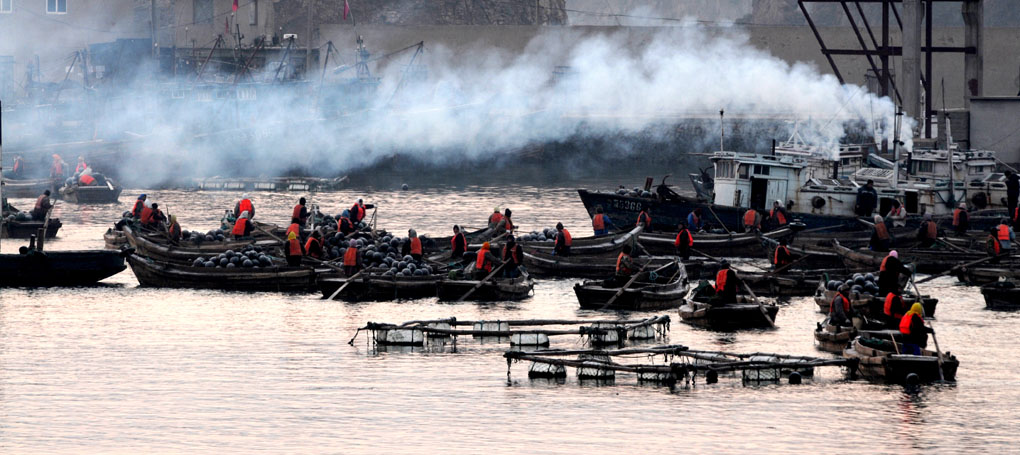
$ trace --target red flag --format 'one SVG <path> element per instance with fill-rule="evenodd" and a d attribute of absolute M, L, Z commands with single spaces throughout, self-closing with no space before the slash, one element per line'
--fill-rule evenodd
<path fill-rule="evenodd" d="M 344 7 L 343 11 L 342 20 L 346 20 L 350 12 L 350 8 L 347 0 L 345 0 L 344 3 Z"/>
<path fill-rule="evenodd" d="M 233 12 L 236 12 L 238 9 L 238 0 L 233 0 L 232 9 Z"/>

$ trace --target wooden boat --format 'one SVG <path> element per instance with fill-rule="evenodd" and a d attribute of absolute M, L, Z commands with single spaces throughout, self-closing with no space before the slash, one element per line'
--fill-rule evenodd
<path fill-rule="evenodd" d="M 631 230 L 601 237 L 585 237 L 573 238 L 570 250 L 571 256 L 611 255 L 615 257 L 623 248 L 627 244 L 634 244 L 638 235 L 644 228 L 636 227 Z M 526 241 L 521 243 L 523 249 L 527 252 L 539 252 L 551 255 L 554 249 L 554 242 L 549 242 Z"/>
<path fill-rule="evenodd" d="M 827 269 L 844 268 L 844 264 L 840 257 L 830 247 L 813 245 L 787 245 L 795 261 L 805 256 L 810 255 L 811 256 L 796 263 L 790 268 L 801 270 Z M 768 258 L 774 257 L 775 249 L 779 246 L 779 242 L 770 238 L 762 238 L 761 244 L 768 253 Z"/>
<path fill-rule="evenodd" d="M 944 272 L 960 264 L 977 260 L 989 256 L 983 252 L 968 252 L 940 249 L 918 249 L 897 250 L 899 258 L 903 263 L 912 263 L 916 265 L 916 272 L 930 274 L 936 274 Z M 882 261 L 889 253 L 861 249 L 857 250 L 847 248 L 838 242 L 834 242 L 833 249 L 842 260 L 843 264 L 851 271 L 864 271 L 879 270 Z"/>
<path fill-rule="evenodd" d="M 111 179 L 106 179 L 105 185 L 82 186 L 76 184 L 64 186 L 59 190 L 61 197 L 65 200 L 72 203 L 91 204 L 98 203 L 117 203 L 123 188 L 115 183 Z"/>
<path fill-rule="evenodd" d="M 981 286 L 981 292 L 984 297 L 987 308 L 993 310 L 1020 310 L 1020 289 L 1012 281 L 1001 281 Z"/>
<path fill-rule="evenodd" d="M 188 265 L 180 265 L 141 256 L 137 254 L 132 254 L 126 258 L 141 286 L 166 288 L 213 289 L 243 291 L 309 292 L 314 290 L 316 271 L 310 267 L 296 267 L 278 266 L 259 268 L 217 268 L 195 267 Z"/>
<path fill-rule="evenodd" d="M 877 316 L 881 314 L 884 308 L 885 298 L 865 293 L 854 298 L 851 295 L 851 306 L 856 313 L 868 317 Z M 814 295 L 814 300 L 820 312 L 827 314 L 832 300 L 837 292 L 825 289 L 824 283 L 820 283 Z M 920 301 L 924 310 L 926 317 L 934 317 L 939 300 L 928 295 L 921 295 Z M 905 294 L 901 296 L 908 307 L 918 302 L 917 296 L 910 294 Z M 905 283 L 907 278 L 902 276 L 901 281 Z"/>
<path fill-rule="evenodd" d="M 682 305 L 689 290 L 686 275 L 680 268 L 673 275 L 662 277 L 655 281 L 636 281 L 620 293 L 620 284 L 607 286 L 605 281 L 587 281 L 575 284 L 574 291 L 582 309 L 599 310 L 638 311 L 650 311 L 677 308 Z"/>
<path fill-rule="evenodd" d="M 425 254 L 432 255 L 442 254 L 444 258 L 449 258 L 450 251 L 452 250 L 452 236 L 446 236 L 434 238 L 429 237 L 422 240 L 423 251 Z M 495 237 L 495 229 L 484 228 L 465 233 L 465 239 L 468 244 L 468 251 L 476 251 L 480 248 L 482 243 L 490 240 Z"/>
<path fill-rule="evenodd" d="M 127 238 L 123 231 L 112 229 L 114 228 L 109 228 L 103 235 L 104 238 L 105 248 L 110 249 L 119 249 L 123 245 L 129 244 Z"/>
<path fill-rule="evenodd" d="M 965 267 L 957 270 L 956 275 L 959 281 L 967 284 L 976 285 L 982 285 L 996 282 L 1001 278 L 1005 278 L 1011 280 L 1020 280 L 1020 262 L 1015 262 L 1011 261 L 1007 263 L 1000 263 L 997 267 L 987 266 L 983 266 Z"/>
<path fill-rule="evenodd" d="M 822 351 L 838 354 L 841 354 L 848 346 L 849 342 L 857 336 L 857 329 L 852 326 L 838 326 L 831 324 L 828 319 L 817 324 L 814 333 L 814 337 L 816 341 L 816 348 Z"/>
<path fill-rule="evenodd" d="M 786 270 L 772 276 L 767 272 L 756 272 L 740 271 L 738 276 L 758 295 L 772 297 L 785 297 L 808 296 L 814 295 L 819 283 L 823 280 L 820 273 L 801 271 Z"/>
<path fill-rule="evenodd" d="M 866 378 L 870 380 L 901 384 L 906 382 L 906 376 L 912 373 L 917 375 L 920 382 L 931 382 L 940 380 L 939 370 L 940 366 L 937 353 L 929 350 L 922 350 L 921 355 L 898 354 L 897 347 L 893 345 L 892 341 L 883 336 L 881 340 L 870 337 L 881 332 L 862 332 L 843 353 L 843 357 L 858 360 L 858 371 Z M 959 362 L 953 355 L 947 352 L 943 355 L 941 369 L 945 380 L 954 381 Z"/>
<path fill-rule="evenodd" d="M 779 307 L 772 303 L 759 305 L 753 302 L 749 296 L 737 295 L 737 302 L 727 302 L 715 303 L 711 301 L 712 288 L 703 281 L 691 294 L 686 303 L 679 308 L 679 315 L 683 321 L 693 325 L 714 330 L 723 330 L 728 331 L 745 329 L 766 328 L 772 327 L 768 320 L 775 322 Z"/>
<path fill-rule="evenodd" d="M 486 281 L 466 299 L 477 301 L 498 301 L 521 300 L 529 297 L 534 286 L 534 282 L 528 274 L 523 274 L 517 278 L 511 279 L 497 279 Z M 440 280 L 437 285 L 438 291 L 439 300 L 457 300 L 473 289 L 479 284 L 479 280 L 459 279 Z"/>
<path fill-rule="evenodd" d="M 79 251 L 32 251 L 28 254 L 0 254 L 0 286 L 78 286 L 91 285 L 125 270 L 124 255 L 118 251 L 100 250 L 94 251 L 83 250 Z"/>
<path fill-rule="evenodd" d="M 444 278 L 440 275 L 418 276 L 384 276 L 380 274 L 370 274 L 354 279 L 337 297 L 350 301 L 375 301 L 424 298 L 437 296 L 437 283 Z M 321 276 L 315 281 L 324 298 L 332 296 L 336 290 L 348 283 L 348 278 L 336 276 Z"/>
<path fill-rule="evenodd" d="M 37 234 L 40 229 L 42 229 L 44 222 L 35 220 L 23 221 L 9 221 L 5 220 L 3 223 L 3 228 L 0 232 L 0 238 L 17 238 L 26 239 Z M 57 218 L 50 218 L 49 223 L 46 227 L 46 238 L 55 238 L 62 225 L 61 221 Z"/>
<path fill-rule="evenodd" d="M 45 190 L 49 189 L 56 198 L 59 193 L 57 190 L 59 186 L 56 180 L 48 179 L 25 179 L 21 180 L 4 178 L 3 185 L 4 183 L 3 193 L 4 197 L 11 198 L 29 198 L 34 199 L 42 195 Z"/>
<path fill-rule="evenodd" d="M 124 226 L 122 230 L 129 244 L 137 250 L 136 254 L 162 261 L 169 261 L 181 263 L 189 263 L 199 257 L 207 257 L 231 250 L 238 251 L 249 245 L 253 244 L 265 247 L 271 247 L 280 245 L 274 240 L 265 240 L 256 242 L 255 240 L 230 240 L 198 243 L 190 242 L 185 242 L 180 246 L 170 245 L 165 237 L 161 237 L 146 235 L 140 235 L 129 226 Z"/>
<path fill-rule="evenodd" d="M 693 249 L 706 255 L 726 257 L 761 258 L 765 256 L 765 252 L 760 245 L 760 236 L 768 238 L 777 239 L 791 235 L 794 231 L 788 227 L 762 234 L 748 233 L 715 234 L 711 233 L 700 233 L 693 235 L 694 241 Z M 676 233 L 669 234 L 657 233 L 646 234 L 642 233 L 639 237 L 639 241 L 642 247 L 651 255 L 670 255 L 675 254 L 675 241 Z"/>
<path fill-rule="evenodd" d="M 524 265 L 532 275 L 543 277 L 607 278 L 615 275 L 616 265 L 616 256 L 605 256 L 593 257 L 573 255 L 566 257 L 537 252 L 524 252 Z M 676 257 L 654 256 L 656 257 L 639 257 L 634 259 L 635 263 L 640 265 L 648 262 L 650 268 L 657 268 L 674 262 Z"/>

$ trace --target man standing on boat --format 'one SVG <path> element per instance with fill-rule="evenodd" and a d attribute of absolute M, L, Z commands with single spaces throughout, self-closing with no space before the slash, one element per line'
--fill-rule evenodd
<path fill-rule="evenodd" d="M 955 233 L 960 236 L 965 235 L 969 227 L 969 214 L 967 210 L 967 206 L 965 202 L 961 202 L 956 210 L 954 210 L 953 215 L 952 225 Z"/>
<path fill-rule="evenodd" d="M 852 326 L 851 316 L 852 309 L 848 295 L 850 288 L 847 284 L 841 284 L 839 287 L 830 304 L 828 316 L 830 324 L 838 326 L 847 327 Z"/>
<path fill-rule="evenodd" d="M 693 246 L 693 237 L 685 222 L 681 221 L 679 224 L 679 231 L 675 239 L 674 244 L 676 251 L 676 255 L 680 257 L 684 260 L 689 260 L 691 249 Z"/>
<path fill-rule="evenodd" d="M 779 269 L 793 262 L 793 256 L 788 247 L 788 241 L 785 237 L 781 239 L 774 253 L 773 262 L 774 269 Z"/>
<path fill-rule="evenodd" d="M 488 220 L 488 225 L 489 229 L 493 229 L 494 230 L 501 225 L 504 216 L 500 212 L 499 207 L 495 207 L 493 212 L 490 216 Z"/>
<path fill-rule="evenodd" d="M 306 200 L 303 196 L 299 200 L 298 204 L 293 207 L 291 223 L 296 224 L 300 226 L 305 226 L 307 222 L 309 215 L 308 209 L 306 207 Z"/>
<path fill-rule="evenodd" d="M 146 205 L 147 195 L 143 193 L 139 195 L 132 209 L 131 214 L 135 219 L 141 219 L 142 213 Z"/>
<path fill-rule="evenodd" d="M 520 274 L 519 269 L 523 264 L 523 250 L 520 245 L 516 241 L 513 235 L 508 236 L 502 252 L 502 258 L 503 262 L 508 264 L 504 267 L 503 274 L 505 278 L 517 278 Z"/>
<path fill-rule="evenodd" d="M 1017 210 L 1018 200 L 1020 196 L 1020 176 L 1019 176 L 1011 170 L 1005 170 L 1005 180 L 1007 191 L 1007 204 L 1008 212 L 1012 217 Z"/>
<path fill-rule="evenodd" d="M 349 278 L 355 275 L 361 270 L 362 260 L 362 256 L 359 251 L 361 240 L 353 239 L 349 241 L 348 246 L 343 255 L 343 267 L 345 275 Z"/>
<path fill-rule="evenodd" d="M 466 250 L 467 244 L 465 236 L 458 225 L 454 225 L 453 228 L 454 235 L 451 240 L 451 245 L 452 249 L 451 258 L 452 261 L 461 261 Z"/>
<path fill-rule="evenodd" d="M 762 216 L 757 210 L 750 208 L 744 213 L 742 224 L 745 232 L 750 233 L 759 231 L 761 227 Z"/>
<path fill-rule="evenodd" d="M 772 230 L 777 230 L 788 224 L 788 215 L 780 200 L 776 200 L 773 204 L 773 207 L 769 215 L 769 223 Z"/>
<path fill-rule="evenodd" d="M 859 188 L 857 195 L 855 210 L 858 216 L 871 216 L 877 204 L 878 197 L 877 192 L 874 187 L 874 181 L 869 179 L 863 187 Z"/>
<path fill-rule="evenodd" d="M 910 274 L 913 272 L 903 264 L 898 258 L 898 252 L 893 250 L 884 258 L 880 266 L 879 278 L 878 283 L 879 288 L 878 295 L 885 295 L 890 292 L 899 291 L 899 282 L 900 274 Z"/>
<path fill-rule="evenodd" d="M 740 280 L 736 273 L 731 269 L 728 261 L 724 260 L 720 263 L 720 269 L 717 273 L 714 286 L 715 292 L 714 304 L 723 304 L 736 303 L 737 299 L 737 285 Z"/>
<path fill-rule="evenodd" d="M 991 234 L 989 238 L 989 242 L 991 245 L 991 252 L 995 255 L 1007 255 L 1011 253 L 1012 247 L 1012 243 L 1015 239 L 1015 233 L 1007 223 L 1007 219 L 1003 218 L 998 226 L 991 229 Z"/>
<path fill-rule="evenodd" d="M 603 213 L 603 209 L 601 205 L 596 207 L 596 213 L 592 219 L 592 223 L 594 234 L 597 237 L 608 235 L 610 231 L 615 228 L 610 218 Z"/>
<path fill-rule="evenodd" d="M 14 161 L 12 170 L 6 176 L 15 179 L 22 179 L 25 172 L 25 160 L 21 155 L 17 155 Z"/>
<path fill-rule="evenodd" d="M 295 267 L 300 265 L 301 260 L 305 253 L 305 251 L 298 238 L 297 234 L 292 231 L 287 234 L 286 253 L 285 255 L 288 266 Z"/>
<path fill-rule="evenodd" d="M 479 250 L 476 256 L 475 269 L 474 274 L 476 279 L 483 279 L 489 275 L 499 261 L 491 252 L 491 246 L 490 242 L 484 242 L 482 246 Z"/>
<path fill-rule="evenodd" d="M 642 209 L 639 214 L 635 226 L 644 226 L 643 232 L 648 233 L 652 232 L 652 220 L 650 216 L 651 208 L 647 205 L 643 205 Z"/>
<path fill-rule="evenodd" d="M 687 224 L 688 228 L 695 232 L 700 232 L 703 228 L 703 224 L 701 216 L 702 214 L 702 209 L 699 207 L 690 212 L 687 217 Z"/>
<path fill-rule="evenodd" d="M 39 196 L 33 209 L 30 214 L 34 220 L 43 220 L 52 206 L 50 199 L 51 191 L 46 189 L 43 194 Z"/>
<path fill-rule="evenodd" d="M 931 214 L 927 213 L 924 215 L 917 234 L 918 245 L 924 248 L 930 248 L 935 244 L 938 234 L 937 224 L 932 219 Z"/>
<path fill-rule="evenodd" d="M 568 230 L 566 230 L 561 222 L 556 224 L 557 234 L 554 246 L 554 254 L 558 256 L 565 257 L 569 257 L 572 243 L 572 238 Z"/>
<path fill-rule="evenodd" d="M 401 254 L 405 256 L 409 255 L 416 261 L 420 261 L 422 257 L 423 253 L 421 240 L 414 229 L 409 229 L 408 234 L 408 240 L 402 245 Z"/>
<path fill-rule="evenodd" d="M 242 195 L 242 199 L 235 205 L 234 213 L 235 217 L 240 217 L 241 213 L 247 212 L 249 219 L 254 219 L 255 211 L 253 203 L 247 193 Z"/>
<path fill-rule="evenodd" d="M 892 245 L 892 239 L 887 227 L 882 217 L 876 214 L 873 219 L 874 221 L 872 237 L 869 242 L 869 248 L 874 251 L 881 252 L 889 251 L 889 250 Z"/>

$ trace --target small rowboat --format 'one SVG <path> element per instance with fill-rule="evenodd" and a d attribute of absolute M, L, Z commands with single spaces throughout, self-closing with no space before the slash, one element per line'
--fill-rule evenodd
<path fill-rule="evenodd" d="M 524 263 L 530 274 L 542 277 L 569 277 L 598 279 L 614 276 L 616 268 L 616 256 L 585 257 L 573 255 L 566 257 L 552 255 L 535 251 L 536 252 L 524 252 Z M 634 258 L 635 264 L 641 265 L 648 261 L 648 268 L 657 268 L 675 261 L 676 257 L 655 256 Z"/>
<path fill-rule="evenodd" d="M 109 228 L 103 235 L 104 238 L 105 248 L 110 249 L 119 249 L 123 245 L 128 243 L 127 239 L 123 231 L 113 229 L 113 228 Z"/>
<path fill-rule="evenodd" d="M 788 245 L 790 252 L 793 256 L 794 260 L 798 260 L 804 256 L 811 255 L 808 258 L 801 260 L 791 268 L 802 270 L 844 268 L 844 264 L 840 257 L 829 247 L 814 245 Z M 763 238 L 760 243 L 768 252 L 768 258 L 774 257 L 775 250 L 779 245 L 778 241 L 768 238 Z"/>
<path fill-rule="evenodd" d="M 0 233 L 0 238 L 20 238 L 25 239 L 37 234 L 40 229 L 44 227 L 44 221 L 28 220 L 30 221 L 10 221 L 4 220 L 3 225 L 3 229 Z M 54 238 L 62 225 L 61 221 L 57 218 L 50 218 L 46 231 L 46 238 Z"/>
<path fill-rule="evenodd" d="M 794 231 L 788 227 L 762 234 L 750 233 L 715 234 L 709 233 L 699 233 L 693 235 L 694 242 L 693 249 L 703 254 L 720 257 L 731 257 L 758 258 L 765 257 L 765 252 L 760 246 L 760 236 L 775 239 L 791 235 Z M 639 235 L 639 242 L 643 248 L 653 255 L 668 255 L 675 254 L 676 249 L 674 245 L 676 234 L 664 234 L 658 233 L 646 234 Z"/>
<path fill-rule="evenodd" d="M 692 292 L 690 297 L 684 305 L 679 308 L 679 315 L 684 322 L 707 329 L 728 331 L 771 327 L 769 320 L 774 322 L 777 315 L 779 307 L 773 303 L 760 305 L 753 302 L 749 296 L 737 295 L 737 302 L 725 302 L 715 303 L 710 300 L 710 296 L 703 291 L 706 287 L 704 282 Z"/>
<path fill-rule="evenodd" d="M 347 301 L 379 301 L 435 297 L 437 293 L 437 283 L 444 278 L 440 275 L 418 276 L 382 276 L 382 274 L 371 274 L 356 278 L 337 296 Z M 333 276 L 320 276 L 316 281 L 319 289 L 326 298 L 330 297 L 342 286 L 348 283 L 348 278 Z"/>
<path fill-rule="evenodd" d="M 213 256 L 230 250 L 239 251 L 252 244 L 264 247 L 272 247 L 280 244 L 274 240 L 228 240 L 197 243 L 193 242 L 182 242 L 181 246 L 170 245 L 165 236 L 160 237 L 149 235 L 142 235 L 128 226 L 124 226 L 122 230 L 129 244 L 136 249 L 138 255 L 152 258 L 161 261 L 184 263 L 190 263 L 197 258 Z"/>
<path fill-rule="evenodd" d="M 534 282 L 527 274 L 513 279 L 496 279 L 486 281 L 472 293 L 467 299 L 477 301 L 501 301 L 522 300 L 529 297 L 534 286 Z M 448 280 L 438 281 L 438 296 L 440 300 L 458 300 L 478 285 L 481 281 L 464 279 L 458 280 Z"/>
<path fill-rule="evenodd" d="M 884 308 L 885 297 L 874 296 L 868 293 L 863 293 L 856 297 L 850 296 L 851 300 L 851 306 L 856 313 L 867 317 L 876 317 L 880 315 Z M 814 300 L 820 312 L 828 314 L 831 303 L 837 292 L 825 288 L 824 283 L 820 283 L 815 292 Z M 924 310 L 925 317 L 934 317 L 939 300 L 928 295 L 921 295 L 920 301 Z M 908 307 L 919 301 L 916 296 L 911 294 L 903 294 L 902 297 L 905 303 Z"/>
<path fill-rule="evenodd" d="M 620 294 L 620 285 L 609 285 L 604 281 L 587 281 L 575 284 L 574 291 L 582 309 L 601 310 L 636 311 L 650 311 L 677 308 L 682 305 L 689 290 L 686 274 L 683 269 L 679 269 L 671 276 L 664 277 L 654 282 L 644 281 L 637 281 L 633 283 Z"/>
<path fill-rule="evenodd" d="M 899 259 L 903 262 L 916 264 L 918 273 L 935 274 L 942 273 L 960 264 L 970 262 L 989 256 L 983 252 L 965 252 L 952 250 L 915 248 L 915 249 L 898 250 Z M 852 271 L 865 271 L 878 270 L 888 253 L 861 249 L 856 250 L 845 247 L 838 242 L 834 242 L 833 249 L 848 269 Z"/>
<path fill-rule="evenodd" d="M 83 186 L 75 184 L 60 188 L 59 193 L 64 200 L 73 203 L 87 204 L 104 203 L 117 203 L 123 188 L 115 183 L 111 179 L 106 179 L 106 183 L 102 185 Z"/>
<path fill-rule="evenodd" d="M 993 283 L 1002 278 L 1013 280 L 1020 280 L 1020 262 L 1011 262 L 1007 263 L 1000 263 L 998 267 L 965 267 L 957 271 L 957 278 L 964 283 L 974 285 L 981 285 Z"/>
<path fill-rule="evenodd" d="M 848 347 L 849 342 L 857 336 L 857 329 L 852 326 L 832 325 L 827 318 L 824 322 L 818 323 L 814 332 L 814 337 L 817 343 L 816 348 L 822 351 L 831 353 L 840 354 Z"/>
<path fill-rule="evenodd" d="M 29 254 L 0 254 L 0 286 L 79 286 L 92 285 L 104 279 L 123 271 L 126 267 L 123 254 L 119 251 L 99 250 L 95 251 L 85 250 L 81 251 L 52 251 L 40 252 L 34 251 Z"/>
<path fill-rule="evenodd" d="M 49 189 L 54 195 L 58 195 L 58 185 L 56 180 L 46 179 L 26 179 L 22 180 L 14 179 L 10 179 L 5 177 L 4 180 L 3 196 L 9 198 L 36 198 L 43 194 L 45 190 Z"/>
<path fill-rule="evenodd" d="M 1020 288 L 1016 287 L 1014 282 L 1007 281 L 1001 281 L 981 286 L 981 292 L 984 297 L 987 308 L 993 310 L 1020 310 Z"/>
<path fill-rule="evenodd" d="M 143 286 L 163 288 L 215 289 L 253 292 L 257 291 L 280 292 L 307 292 L 315 290 L 316 271 L 309 267 L 294 267 L 278 266 L 259 268 L 211 268 L 180 265 L 148 258 L 133 254 L 128 257 L 128 262 L 140 284 Z"/>
<path fill-rule="evenodd" d="M 787 270 L 774 275 L 764 272 L 754 272 L 740 271 L 740 277 L 756 294 L 772 297 L 784 297 L 807 296 L 813 296 L 821 280 L 819 273 L 803 271 L 795 271 Z"/>
<path fill-rule="evenodd" d="M 597 237 L 585 237 L 573 238 L 570 250 L 571 256 L 615 255 L 622 251 L 624 245 L 632 244 L 644 227 L 635 227 L 629 231 L 618 233 L 613 235 Z M 554 242 L 544 242 L 529 241 L 520 243 L 526 252 L 539 252 L 551 255 L 554 249 Z"/>
<path fill-rule="evenodd" d="M 921 355 L 897 354 L 902 351 L 902 347 L 894 346 L 892 341 L 886 336 L 876 339 L 869 335 L 881 334 L 881 332 L 862 332 L 843 353 L 844 358 L 858 359 L 858 371 L 869 380 L 900 384 L 905 383 L 908 375 L 912 373 L 917 375 L 919 381 L 923 383 L 940 380 L 939 370 L 940 366 L 937 352 L 922 350 Z M 959 364 L 955 356 L 947 352 L 943 357 L 941 363 L 942 375 L 946 381 L 954 381 Z"/>

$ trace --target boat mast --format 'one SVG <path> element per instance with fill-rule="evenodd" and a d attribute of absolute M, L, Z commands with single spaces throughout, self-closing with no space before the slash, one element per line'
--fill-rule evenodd
<path fill-rule="evenodd" d="M 719 112 L 720 114 L 720 147 L 719 151 L 722 152 L 724 151 L 724 120 L 723 122 L 724 114 L 724 110 L 721 109 Z"/>
<path fill-rule="evenodd" d="M 899 136 L 900 132 L 902 116 L 903 114 L 902 110 L 897 110 L 894 123 L 893 161 L 894 167 L 893 184 L 892 186 L 894 189 L 898 188 L 899 172 L 899 148 L 900 140 Z"/>
<path fill-rule="evenodd" d="M 4 231 L 4 224 L 5 218 L 2 211 L 4 198 L 3 197 L 3 188 L 4 184 L 3 180 L 4 176 L 3 174 L 2 149 L 2 114 L 3 110 L 2 105 L 2 100 L 0 100 L 0 238 L 2 238 L 2 234 Z"/>
<path fill-rule="evenodd" d="M 946 147 L 948 156 L 949 168 L 948 172 L 949 174 L 949 196 L 947 202 L 949 203 L 949 207 L 952 208 L 956 206 L 955 193 L 954 173 L 953 162 L 954 160 L 952 146 L 953 140 L 952 140 L 950 120 L 948 113 L 944 115 L 946 126 Z"/>

